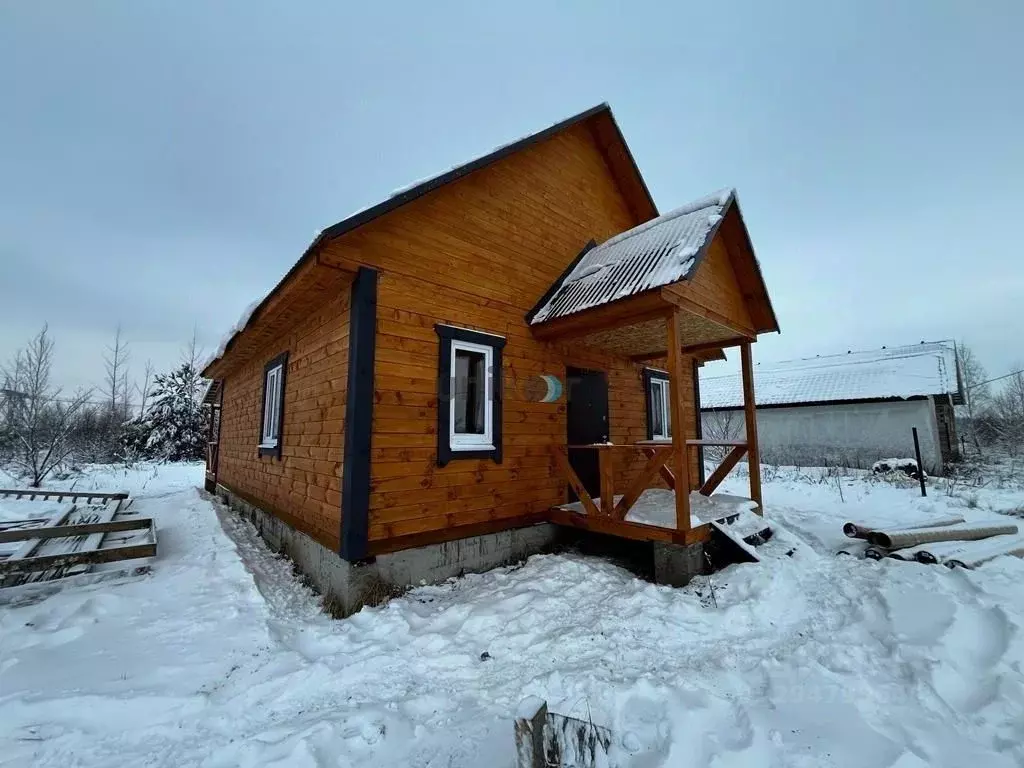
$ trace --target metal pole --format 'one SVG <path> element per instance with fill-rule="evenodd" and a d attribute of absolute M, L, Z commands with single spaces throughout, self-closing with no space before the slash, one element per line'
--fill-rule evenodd
<path fill-rule="evenodd" d="M 916 427 L 912 428 L 915 452 L 915 455 L 918 471 L 921 493 L 922 496 L 927 496 L 925 481 L 925 477 L 922 465 L 918 431 Z"/>

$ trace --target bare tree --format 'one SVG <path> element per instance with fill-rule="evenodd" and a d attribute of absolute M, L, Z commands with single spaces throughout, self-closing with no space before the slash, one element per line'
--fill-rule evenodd
<path fill-rule="evenodd" d="M 1016 372 L 1006 377 L 1000 390 L 992 399 L 992 416 L 991 421 L 1001 446 L 1012 455 L 1018 454 L 1024 446 L 1024 365 L 1016 364 L 1014 368 Z"/>
<path fill-rule="evenodd" d="M 964 392 L 964 405 L 959 407 L 962 420 L 965 425 L 967 434 L 977 450 L 982 450 L 978 432 L 978 424 L 985 410 L 991 403 L 991 396 L 986 371 L 975 352 L 962 340 L 957 348 L 960 367 L 960 374 Z"/>
<path fill-rule="evenodd" d="M 115 337 L 112 345 L 108 347 L 104 356 L 105 372 L 105 390 L 111 415 L 117 420 L 123 421 L 128 418 L 128 404 L 125 395 L 128 388 L 128 367 L 130 356 L 127 342 L 123 340 L 120 324 L 115 331 Z"/>
<path fill-rule="evenodd" d="M 147 359 L 144 369 L 143 381 L 141 385 L 136 385 L 136 389 L 139 396 L 139 411 L 138 416 L 144 416 L 145 414 L 151 392 L 154 372 L 152 361 Z"/>
<path fill-rule="evenodd" d="M 86 405 L 90 392 L 81 391 L 71 397 L 64 398 L 60 389 L 52 387 L 50 382 L 54 344 L 48 335 L 48 329 L 46 325 L 23 349 L 19 351 L 3 370 L 4 378 L 18 395 L 10 414 L 9 428 L 14 438 L 15 448 L 12 458 L 13 466 L 30 480 L 32 487 L 38 487 L 51 472 L 68 458 L 72 450 L 71 436 L 75 428 L 76 418 Z"/>
<path fill-rule="evenodd" d="M 717 441 L 731 441 L 738 440 L 742 435 L 745 425 L 745 417 L 742 411 L 733 409 L 726 410 L 702 411 L 702 421 L 703 439 Z M 708 457 L 717 460 L 722 460 L 725 456 L 729 449 L 721 446 L 705 447 Z"/>
<path fill-rule="evenodd" d="M 105 374 L 103 387 L 104 401 L 101 406 L 100 430 L 95 434 L 92 453 L 92 460 L 108 462 L 114 460 L 120 452 L 120 436 L 124 425 L 131 416 L 129 400 L 129 368 L 130 354 L 128 345 L 122 335 L 122 329 L 118 324 L 112 344 L 107 347 L 103 357 Z"/>

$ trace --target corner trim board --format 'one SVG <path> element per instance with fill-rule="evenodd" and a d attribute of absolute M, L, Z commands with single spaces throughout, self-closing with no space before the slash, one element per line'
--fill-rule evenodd
<path fill-rule="evenodd" d="M 367 558 L 371 465 L 371 443 L 374 394 L 375 346 L 378 272 L 373 268 L 360 267 L 351 286 L 347 395 L 344 430 L 344 456 L 342 472 L 340 556 L 351 563 Z"/>

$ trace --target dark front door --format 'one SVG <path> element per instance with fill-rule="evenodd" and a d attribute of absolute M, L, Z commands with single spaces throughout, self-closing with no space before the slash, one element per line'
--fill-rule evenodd
<path fill-rule="evenodd" d="M 608 400 L 608 383 L 604 372 L 573 368 L 567 368 L 567 444 L 571 446 L 607 442 L 609 435 Z M 600 480 L 597 450 L 568 448 L 568 460 L 588 493 L 594 498 L 599 494 Z M 570 486 L 569 492 L 570 502 L 578 499 Z"/>

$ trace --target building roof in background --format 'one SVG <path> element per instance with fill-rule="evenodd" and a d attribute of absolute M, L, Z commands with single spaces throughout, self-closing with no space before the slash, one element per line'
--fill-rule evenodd
<path fill-rule="evenodd" d="M 686 279 L 692 274 L 713 238 L 729 207 L 735 200 L 735 190 L 725 189 L 719 192 L 686 205 L 617 235 L 586 251 L 529 319 L 532 324 L 540 323 Z"/>
<path fill-rule="evenodd" d="M 963 402 L 956 349 L 953 341 L 937 341 L 912 345 L 756 365 L 754 370 L 755 396 L 757 406 L 774 406 L 874 400 L 892 400 L 935 395 L 951 394 L 956 405 Z M 743 407 L 741 375 L 737 374 L 703 377 L 700 382 L 701 409 Z"/>

